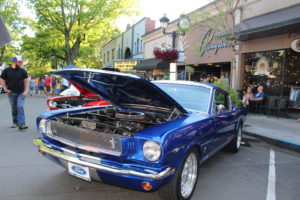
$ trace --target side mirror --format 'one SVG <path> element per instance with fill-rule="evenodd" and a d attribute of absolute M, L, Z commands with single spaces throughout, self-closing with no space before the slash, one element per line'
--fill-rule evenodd
<path fill-rule="evenodd" d="M 218 114 L 223 111 L 225 110 L 225 106 L 222 104 L 218 105 L 217 108 Z"/>

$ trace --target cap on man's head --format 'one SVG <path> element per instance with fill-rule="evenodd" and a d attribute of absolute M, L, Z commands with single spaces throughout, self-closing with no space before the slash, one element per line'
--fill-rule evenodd
<path fill-rule="evenodd" d="M 19 56 L 15 56 L 14 58 L 13 56 L 12 62 L 24 62 L 24 60 Z"/>

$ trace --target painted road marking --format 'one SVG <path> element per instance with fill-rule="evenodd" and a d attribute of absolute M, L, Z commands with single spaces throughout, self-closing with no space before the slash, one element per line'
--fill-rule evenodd
<path fill-rule="evenodd" d="M 281 138 L 277 138 L 277 140 L 281 141 L 295 145 L 300 147 L 300 143 L 293 141 Z"/>
<path fill-rule="evenodd" d="M 269 169 L 268 180 L 268 181 L 267 193 L 266 200 L 276 200 L 276 179 L 275 162 L 275 152 L 272 148 L 270 151 Z"/>

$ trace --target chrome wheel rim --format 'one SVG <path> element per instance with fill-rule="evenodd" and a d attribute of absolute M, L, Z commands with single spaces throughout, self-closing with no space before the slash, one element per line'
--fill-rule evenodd
<path fill-rule="evenodd" d="M 184 164 L 183 170 L 181 176 L 181 195 L 185 198 L 189 197 L 193 190 L 197 177 L 197 166 L 198 168 L 197 162 L 197 158 L 195 153 L 193 152 L 191 153 L 190 153 Z"/>
<path fill-rule="evenodd" d="M 241 144 L 242 134 L 241 128 L 239 128 L 237 136 L 237 141 L 236 145 L 237 149 L 239 149 Z"/>

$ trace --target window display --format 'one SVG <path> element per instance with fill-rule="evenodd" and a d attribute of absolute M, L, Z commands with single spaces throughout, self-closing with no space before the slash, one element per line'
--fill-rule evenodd
<path fill-rule="evenodd" d="M 300 82 L 300 54 L 290 49 L 284 49 L 280 50 L 267 51 L 250 53 L 245 54 L 245 66 L 244 89 L 245 92 L 247 87 L 256 88 L 260 85 L 264 86 L 266 95 L 271 96 L 275 96 L 290 97 L 291 92 L 291 88 L 297 86 Z"/>

